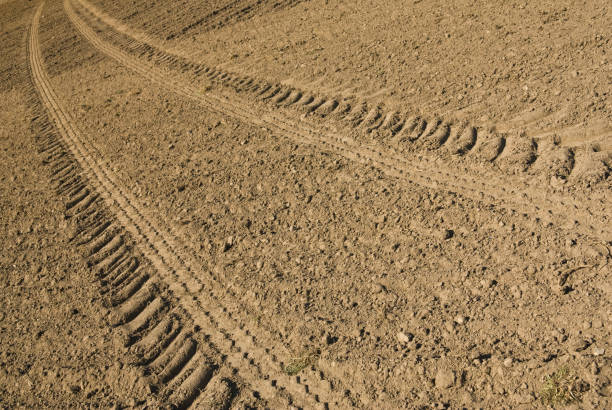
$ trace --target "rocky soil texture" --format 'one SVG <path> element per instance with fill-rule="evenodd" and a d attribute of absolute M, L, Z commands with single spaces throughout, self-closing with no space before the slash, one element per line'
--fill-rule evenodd
<path fill-rule="evenodd" d="M 330 0 L 186 0 L 168 1 L 52 0 L 33 2 L 12 0 L 0 2 L 1 38 L 0 210 L 2 291 L 0 297 L 0 405 L 4 407 L 227 408 L 527 408 L 542 407 L 607 408 L 612 406 L 612 99 L 610 6 L 605 2 L 537 2 Z"/>

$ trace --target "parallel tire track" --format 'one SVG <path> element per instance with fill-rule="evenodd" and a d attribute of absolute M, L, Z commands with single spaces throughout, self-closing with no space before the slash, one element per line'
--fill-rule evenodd
<path fill-rule="evenodd" d="M 332 119 L 342 126 L 356 129 L 364 140 L 374 140 L 379 144 L 401 153 L 425 152 L 470 166 L 476 163 L 494 168 L 498 167 L 506 172 L 520 174 L 525 173 L 542 178 L 547 184 L 551 178 L 557 183 L 597 184 L 612 173 L 609 154 L 597 152 L 590 148 L 578 149 L 559 146 L 558 142 L 551 138 L 534 140 L 522 135 L 510 135 L 477 128 L 464 122 L 441 119 L 449 130 L 447 135 L 437 135 L 432 139 L 430 134 L 414 134 L 409 125 L 413 115 L 394 111 L 366 100 L 349 99 L 312 94 L 294 87 L 277 84 L 266 88 L 272 92 L 261 94 L 257 86 L 252 88 L 251 84 L 257 81 L 254 77 L 202 66 L 162 50 L 150 39 L 141 44 L 133 43 L 127 38 L 130 47 L 129 51 L 156 63 L 196 74 L 203 72 L 214 82 L 252 96 L 258 95 L 260 100 L 276 108 L 291 107 L 299 113 Z M 105 15 L 85 0 L 79 0 L 82 8 L 114 29 L 121 27 L 120 31 L 129 37 L 134 37 L 126 27 Z M 424 123 L 437 124 L 438 118 L 424 118 Z M 103 35 L 109 35 L 114 41 L 118 37 L 103 28 Z M 283 99 L 292 94 L 298 97 L 285 103 Z M 336 111 L 342 102 L 343 109 Z"/>
<path fill-rule="evenodd" d="M 110 325 L 117 328 L 118 336 L 134 355 L 136 364 L 143 368 L 144 380 L 161 400 L 176 408 L 184 408 L 190 405 L 205 406 L 209 399 L 206 393 L 200 396 L 200 391 L 220 393 L 223 405 L 230 406 L 238 391 L 247 389 L 237 377 L 227 377 L 229 372 L 224 370 L 222 354 L 206 343 L 201 333 L 185 311 L 179 307 L 171 292 L 157 279 L 155 269 L 131 242 L 130 237 L 111 214 L 107 212 L 103 199 L 93 190 L 67 145 L 58 137 L 52 124 L 41 109 L 32 123 L 44 161 L 50 168 L 51 179 L 58 193 L 65 198 L 65 216 L 70 222 L 71 232 L 69 242 L 76 246 L 98 278 L 110 312 L 108 319 Z M 37 96 L 33 95 L 31 106 L 37 107 Z"/>
<path fill-rule="evenodd" d="M 207 395 L 199 397 L 202 390 L 217 392 L 225 406 L 230 406 L 239 384 L 224 376 L 220 368 L 223 364 L 222 355 L 209 346 L 202 350 L 203 339 L 187 314 L 177 304 L 173 296 L 156 277 L 155 270 L 131 243 L 130 236 L 107 211 L 102 198 L 93 188 L 66 141 L 59 137 L 54 126 L 40 104 L 41 100 L 53 118 L 61 124 L 60 114 L 42 67 L 40 53 L 37 47 L 37 27 L 43 7 L 42 3 L 35 13 L 28 37 L 27 48 L 33 85 L 30 95 L 30 104 L 35 113 L 31 126 L 36 135 L 43 161 L 50 169 L 50 175 L 57 192 L 65 198 L 65 216 L 70 222 L 72 233 L 69 241 L 79 249 L 100 280 L 110 310 L 109 323 L 118 328 L 126 346 L 131 348 L 145 370 L 146 380 L 163 400 L 175 408 L 185 408 L 195 402 L 196 406 L 206 405 Z"/>
<path fill-rule="evenodd" d="M 179 35 L 183 35 L 198 29 L 208 31 L 221 28 L 228 25 L 237 23 L 252 17 L 258 12 L 265 13 L 266 9 L 277 10 L 292 7 L 305 0 L 284 0 L 276 1 L 271 7 L 260 0 L 236 0 L 197 19 L 184 26 L 171 31 L 169 34 L 160 34 L 165 36 L 166 40 L 171 40 Z M 184 14 L 195 16 L 201 15 L 201 10 L 196 6 L 192 6 L 187 10 L 183 11 Z M 157 24 L 158 27 L 163 27 L 167 30 L 170 27 L 176 26 L 174 21 L 167 24 Z M 168 16 L 161 17 L 168 19 Z M 176 17 L 172 16 L 173 20 Z"/>
<path fill-rule="evenodd" d="M 208 277 L 200 264 L 188 255 L 183 257 L 174 235 L 158 227 L 146 217 L 133 198 L 116 183 L 115 179 L 92 153 L 96 150 L 79 132 L 73 120 L 61 106 L 44 69 L 38 38 L 38 27 L 44 3 L 38 9 L 32 21 L 27 47 L 33 84 L 51 120 L 42 113 L 34 120 L 43 135 L 39 140 L 59 193 L 67 196 L 66 212 L 74 227 L 72 242 L 82 250 L 90 265 L 98 274 L 112 310 L 110 323 L 122 329 L 126 345 L 139 355 L 153 386 L 159 389 L 160 397 L 175 407 L 182 408 L 194 403 L 203 405 L 212 389 L 214 397 L 225 397 L 224 405 L 228 406 L 238 390 L 252 391 L 253 396 L 264 400 L 273 407 L 287 407 L 293 403 L 311 406 L 345 403 L 344 392 L 336 394 L 322 374 L 309 383 L 302 379 L 283 375 L 280 371 L 282 364 L 276 356 L 289 357 L 280 347 L 272 354 L 275 344 L 267 342 L 272 338 L 239 323 L 221 301 L 231 298 L 230 292 Z M 262 347 L 260 339 L 272 347 Z M 105 210 L 114 210 L 114 218 Z M 61 137 L 55 134 L 53 124 Z"/>
<path fill-rule="evenodd" d="M 337 153 L 357 162 L 373 166 L 390 175 L 430 188 L 447 190 L 521 214 L 525 214 L 534 220 L 552 220 L 555 226 L 584 234 L 598 240 L 609 241 L 612 237 L 612 229 L 608 223 L 607 202 L 579 199 L 567 194 L 551 192 L 517 178 L 485 171 L 479 177 L 467 169 L 452 168 L 442 160 L 433 160 L 418 153 L 407 154 L 396 149 L 382 149 L 362 144 L 353 139 L 307 122 L 291 119 L 278 110 L 267 110 L 263 114 L 238 97 L 230 99 L 210 93 L 202 93 L 194 87 L 135 57 L 107 41 L 89 27 L 73 8 L 73 2 L 66 0 L 65 5 L 68 16 L 80 33 L 98 49 L 144 77 L 182 96 L 196 101 L 213 112 L 233 116 L 247 122 L 279 132 L 299 142 Z M 155 61 L 167 62 L 168 66 L 183 72 L 192 70 L 195 75 L 203 74 L 212 80 L 242 87 L 265 101 L 275 101 L 277 105 L 289 100 L 306 113 L 325 107 L 331 117 L 335 115 L 361 129 L 376 130 L 384 126 L 395 131 L 393 138 L 397 141 L 417 141 L 423 148 L 435 148 L 446 145 L 455 153 L 474 152 L 489 161 L 496 159 L 510 167 L 525 168 L 534 163 L 534 151 L 520 139 L 491 138 L 478 144 L 477 130 L 466 124 L 450 124 L 441 119 L 404 118 L 394 113 L 383 113 L 379 107 L 370 108 L 365 102 L 333 101 L 314 95 L 203 66 L 169 54 L 131 38 L 129 44 L 143 58 Z M 576 224 L 568 225 L 568 214 L 575 220 Z M 573 162 L 571 154 L 568 161 Z"/>

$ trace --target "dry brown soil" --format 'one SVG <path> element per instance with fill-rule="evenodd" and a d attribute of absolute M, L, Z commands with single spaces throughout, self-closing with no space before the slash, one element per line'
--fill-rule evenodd
<path fill-rule="evenodd" d="M 214 0 L 208 1 L 10 0 L 0 2 L 1 41 L 0 196 L 0 407 L 57 408 L 465 408 L 612 408 L 612 135 L 611 8 L 608 1 L 550 1 Z"/>

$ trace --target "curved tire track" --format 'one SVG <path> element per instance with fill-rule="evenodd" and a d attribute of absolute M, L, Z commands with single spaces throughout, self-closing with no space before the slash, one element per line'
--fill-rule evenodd
<path fill-rule="evenodd" d="M 39 46 L 38 28 L 44 2 L 39 7 L 33 19 L 27 47 L 33 84 L 61 139 L 55 136 L 52 124 L 41 115 L 37 120 L 46 136 L 41 137 L 42 150 L 60 192 L 68 196 L 65 210 L 76 226 L 72 241 L 82 249 L 90 267 L 98 273 L 112 309 L 110 319 L 111 325 L 120 327 L 125 337 L 125 344 L 141 354 L 151 374 L 152 385 L 161 387 L 160 396 L 171 405 L 181 408 L 206 399 L 206 393 L 201 400 L 197 395 L 211 383 L 229 402 L 235 394 L 236 385 L 246 381 L 248 389 L 274 407 L 286 407 L 293 403 L 302 403 L 309 406 L 347 403 L 340 393 L 320 388 L 331 385 L 322 375 L 313 381 L 290 377 L 280 372 L 282 364 L 276 357 L 290 357 L 282 347 L 268 342 L 272 339 L 257 329 L 250 329 L 239 322 L 221 301 L 231 299 L 232 295 L 217 282 L 209 277 L 193 257 L 180 255 L 183 248 L 175 235 L 155 225 L 139 207 L 133 197 L 121 188 L 96 154 L 96 148 L 81 135 L 72 118 L 62 107 L 45 71 Z M 212 376 L 222 373 L 226 367 L 231 379 Z M 115 217 L 106 214 L 105 205 L 112 209 Z M 217 351 L 211 358 L 210 350 Z"/>
<path fill-rule="evenodd" d="M 348 108 L 360 106 L 362 110 L 338 110 L 337 115 L 327 116 L 338 108 L 334 103 L 345 98 L 311 94 L 307 99 L 291 101 L 280 106 L 292 108 L 296 113 L 335 120 L 339 127 L 357 130 L 358 139 L 375 140 L 384 147 L 399 150 L 400 154 L 424 152 L 431 156 L 441 157 L 462 167 L 471 167 L 472 173 L 485 175 L 484 169 L 499 171 L 497 167 L 507 173 L 526 174 L 543 179 L 542 184 L 547 186 L 551 179 L 555 185 L 562 183 L 584 185 L 598 185 L 612 173 L 611 156 L 603 154 L 588 155 L 576 155 L 579 161 L 565 164 L 558 164 L 554 159 L 569 149 L 571 155 L 589 151 L 589 147 L 575 148 L 562 147 L 557 142 L 546 149 L 540 149 L 539 142 L 547 143 L 549 138 L 502 134 L 472 127 L 473 135 L 458 148 L 451 138 L 446 140 L 442 137 L 428 142 L 416 141 L 417 138 L 403 139 L 399 145 L 395 134 L 405 132 L 401 119 L 410 119 L 411 113 L 397 113 L 381 105 L 374 107 L 367 98 L 351 102 Z M 242 85 L 257 81 L 254 77 L 206 67 L 165 51 L 163 47 L 150 38 L 139 44 L 133 42 L 134 39 L 148 37 L 129 28 L 106 15 L 85 0 L 78 0 L 83 10 L 91 15 L 87 18 L 100 19 L 106 27 L 100 27 L 99 35 L 106 35 L 110 40 L 124 49 L 127 40 L 127 51 L 144 58 L 157 65 L 173 69 L 180 68 L 182 72 L 194 75 L 204 72 L 212 82 L 232 89 L 239 93 L 246 92 L 257 100 L 279 107 L 277 98 L 262 97 L 260 92 Z M 498 145 L 497 155 L 482 155 L 482 149 L 488 149 L 500 139 L 505 141 L 508 136 L 510 141 L 517 140 L 530 142 L 517 151 L 509 148 L 505 154 L 506 144 Z M 447 125 L 451 128 L 451 135 L 459 136 L 465 125 L 462 121 L 449 120 Z M 281 95 L 294 92 L 303 95 L 307 93 L 297 88 L 274 84 L 275 90 L 282 89 Z M 392 126 L 381 119 L 396 114 L 401 122 Z M 115 30 L 124 34 L 124 39 L 114 34 Z M 525 163 L 524 158 L 532 156 L 533 160 Z M 435 124 L 436 118 L 429 118 L 428 122 Z M 454 115 L 450 111 L 443 116 Z M 504 161 L 496 161 L 501 155 Z M 320 104 L 314 104 L 315 99 Z M 353 115 L 347 116 L 348 111 Z"/>
<path fill-rule="evenodd" d="M 610 241 L 612 237 L 606 199 L 599 202 L 576 198 L 571 195 L 547 191 L 538 185 L 532 185 L 520 178 L 483 171 L 478 175 L 468 168 L 452 168 L 442 160 L 436 160 L 418 153 L 410 155 L 393 148 L 381 149 L 376 146 L 366 146 L 353 139 L 306 121 L 297 121 L 276 110 L 259 111 L 245 100 L 218 96 L 213 93 L 202 93 L 194 87 L 125 52 L 120 48 L 104 40 L 75 13 L 72 2 L 65 0 L 65 7 L 69 17 L 79 32 L 98 49 L 145 78 L 182 96 L 196 101 L 211 111 L 235 117 L 243 121 L 286 135 L 300 143 L 311 145 L 318 149 L 329 150 L 360 163 L 373 166 L 388 174 L 428 188 L 445 190 L 510 210 L 515 213 L 528 215 L 533 221 L 550 220 L 559 228 L 581 233 L 597 240 Z M 450 149 L 461 151 L 468 148 L 476 152 L 494 150 L 494 154 L 486 152 L 486 156 L 509 162 L 511 166 L 529 166 L 534 159 L 524 159 L 525 153 L 519 152 L 518 165 L 509 149 L 505 149 L 506 141 L 489 140 L 479 143 L 475 141 L 476 136 L 449 130 L 449 124 L 441 124 L 441 120 L 426 121 L 426 128 L 415 134 L 411 129 L 409 138 L 426 147 L 438 147 L 450 142 Z M 372 123 L 385 120 L 376 107 L 368 109 L 366 103 L 352 105 L 344 117 L 356 126 L 362 125 L 367 118 Z M 280 86 L 264 85 L 256 84 L 260 98 L 282 97 L 286 94 Z M 314 105 L 318 108 L 326 104 L 320 97 L 304 94 L 294 103 L 307 110 Z M 204 72 L 209 78 L 227 82 L 237 78 L 233 75 L 205 67 Z M 568 217 L 573 218 L 577 222 L 568 227 Z M 493 141 L 493 147 L 483 147 L 489 141 Z M 151 55 L 162 53 L 151 48 Z M 397 135 L 404 134 L 404 128 L 399 128 Z"/>

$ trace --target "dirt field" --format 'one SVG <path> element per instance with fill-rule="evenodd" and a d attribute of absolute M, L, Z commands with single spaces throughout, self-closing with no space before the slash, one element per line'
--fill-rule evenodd
<path fill-rule="evenodd" d="M 610 5 L 605 1 L 486 2 L 482 1 L 199 0 L 155 1 L 68 0 L 24 1 L 0 1 L 1 40 L 0 231 L 0 406 L 4 408 L 329 408 L 611 408 L 612 404 L 612 92 Z"/>

